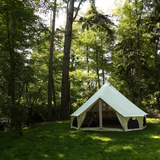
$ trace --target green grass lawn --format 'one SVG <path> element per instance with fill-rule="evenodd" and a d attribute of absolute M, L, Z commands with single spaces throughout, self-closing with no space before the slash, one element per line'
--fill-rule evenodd
<path fill-rule="evenodd" d="M 0 132 L 0 160 L 160 160 L 160 124 L 154 122 L 159 122 L 159 119 L 147 119 L 147 128 L 141 131 L 123 132 L 104 132 L 78 131 L 70 128 L 70 121 L 59 122 L 55 122 L 39 124 L 33 128 L 24 128 L 24 137 L 16 137 L 13 131 L 4 132 Z"/>

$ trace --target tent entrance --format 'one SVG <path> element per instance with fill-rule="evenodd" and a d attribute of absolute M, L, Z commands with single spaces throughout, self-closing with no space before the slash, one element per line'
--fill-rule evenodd
<path fill-rule="evenodd" d="M 99 100 L 86 112 L 86 116 L 81 126 L 81 128 L 90 127 L 100 127 L 100 117 L 102 120 L 102 127 L 105 128 L 116 128 L 123 129 L 120 123 L 114 110 L 107 104 L 103 101 L 102 102 L 102 114 L 99 114 Z"/>
<path fill-rule="evenodd" d="M 122 127 L 117 117 L 116 113 L 108 104 L 103 101 L 102 102 L 102 119 L 103 127 L 108 128 L 118 128 L 122 129 Z"/>
<path fill-rule="evenodd" d="M 99 105 L 98 101 L 86 112 L 86 116 L 81 126 L 81 128 L 88 127 L 99 127 Z"/>

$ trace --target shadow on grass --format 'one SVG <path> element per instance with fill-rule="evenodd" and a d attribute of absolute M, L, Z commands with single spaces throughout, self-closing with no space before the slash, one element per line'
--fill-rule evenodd
<path fill-rule="evenodd" d="M 29 129 L 24 129 L 24 137 L 18 138 L 9 138 L 9 132 L 2 134 L 0 132 L 0 140 L 0 144 L 5 144 L 0 146 L 0 150 L 1 160 L 7 159 L 18 160 L 27 159 L 32 160 L 46 160 L 81 160 L 106 160 L 110 159 L 112 160 L 135 159 L 156 160 L 160 159 L 160 146 L 159 148 L 160 140 L 160 124 L 148 123 L 148 127 L 144 130 L 140 131 L 126 132 L 100 132 L 82 131 L 78 131 L 70 128 L 70 122 L 68 121 L 60 122 L 44 123 L 35 128 Z"/>

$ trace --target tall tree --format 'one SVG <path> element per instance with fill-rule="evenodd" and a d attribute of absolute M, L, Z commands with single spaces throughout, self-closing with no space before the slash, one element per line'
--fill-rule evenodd
<path fill-rule="evenodd" d="M 124 94 L 140 107 L 144 107 L 147 108 L 151 107 L 151 103 L 155 105 L 155 93 L 158 99 L 159 93 L 159 86 L 156 93 L 153 87 L 158 86 L 156 80 L 158 77 L 159 73 L 157 69 L 159 65 L 157 59 L 159 58 L 157 45 L 158 43 L 158 31 L 156 26 L 158 18 L 158 11 L 154 13 L 155 2 L 153 6 L 153 1 L 147 1 L 135 0 L 133 1 L 126 1 L 123 7 L 118 7 L 119 12 L 118 12 L 120 23 L 118 24 L 117 35 L 117 44 L 114 49 L 116 49 L 112 53 L 113 70 L 110 76 L 114 79 L 118 78 L 121 82 L 116 83 Z M 156 59 L 152 58 L 156 56 Z"/>
<path fill-rule="evenodd" d="M 137 102 L 136 100 L 138 106 L 141 107 L 142 95 L 142 82 L 141 84 L 142 76 L 142 57 L 144 49 L 142 49 L 144 40 L 139 38 L 143 36 L 142 35 L 143 31 L 141 17 L 142 12 L 140 11 L 141 3 L 137 5 L 137 1 L 132 2 L 126 1 L 123 7 L 122 6 L 122 11 L 119 7 L 118 9 L 120 9 L 118 13 L 119 14 L 120 22 L 118 25 L 119 29 L 117 31 L 118 35 L 116 36 L 119 43 L 117 44 L 115 48 L 115 52 L 112 52 L 112 57 L 114 69 L 112 73 L 116 72 L 114 76 L 118 75 L 120 79 L 124 81 L 129 87 L 130 92 L 129 94 L 131 95 L 130 98 L 134 103 L 135 99 L 135 95 L 138 94 L 137 98 Z"/>
<path fill-rule="evenodd" d="M 109 16 L 102 13 L 98 12 L 95 6 L 95 1 L 91 1 L 91 8 L 86 12 L 86 16 L 79 19 L 79 22 L 82 22 L 82 28 L 85 29 L 90 30 L 88 29 L 93 30 L 98 33 L 101 32 L 103 32 L 106 37 L 106 41 L 110 42 L 114 39 L 113 34 L 114 33 L 113 30 L 114 23 L 110 20 Z M 99 89 L 100 87 L 100 83 L 99 66 L 99 58 L 103 53 L 101 52 L 103 49 L 102 45 L 98 46 L 96 42 L 96 37 L 97 35 L 99 40 L 100 39 L 103 37 L 95 33 L 95 40 L 94 44 L 92 48 L 93 49 L 95 50 L 96 60 L 95 58 L 96 63 L 96 67 L 97 81 L 97 85 Z M 101 54 L 99 53 L 100 51 L 101 53 Z"/>
<path fill-rule="evenodd" d="M 155 0 L 151 1 L 145 1 L 145 5 L 147 10 L 151 12 L 150 13 L 145 19 L 147 25 L 148 31 L 151 35 L 151 37 L 150 41 L 152 44 L 154 52 L 154 92 L 155 92 L 154 94 L 156 98 L 157 104 L 157 109 L 159 109 L 160 111 L 160 90 L 159 92 L 160 84 L 159 67 L 160 66 L 159 57 L 159 49 L 160 27 L 160 2 L 158 0 Z"/>
<path fill-rule="evenodd" d="M 55 25 L 56 9 L 57 7 L 56 0 L 54 0 L 54 7 L 53 14 L 52 27 L 52 31 L 50 41 L 50 47 L 49 62 L 49 70 L 48 85 L 48 121 L 52 121 L 53 120 L 52 109 L 52 92 L 53 94 L 54 90 L 53 87 L 54 89 L 53 73 L 53 66 L 52 68 L 53 62 L 53 55 L 54 43 Z M 53 92 L 52 91 L 53 89 Z"/>
<path fill-rule="evenodd" d="M 63 66 L 62 83 L 61 101 L 61 103 L 60 116 L 61 120 L 65 120 L 69 118 L 68 116 L 69 100 L 69 68 L 70 56 L 70 52 L 72 37 L 72 25 L 74 21 L 77 16 L 81 3 L 86 0 L 80 0 L 78 6 L 78 8 L 77 8 L 74 16 L 74 8 L 75 0 L 70 0 L 68 5 L 67 16 L 65 32 L 64 52 L 63 62 Z"/>
<path fill-rule="evenodd" d="M 138 87 L 139 85 L 138 90 L 138 101 L 137 105 L 141 108 L 142 98 L 142 90 L 141 86 L 142 72 L 142 63 L 140 57 L 141 59 L 140 44 L 140 32 L 139 30 L 141 22 L 141 10 L 140 10 L 143 5 L 139 6 L 138 5 L 142 3 L 140 2 L 139 2 L 136 0 L 135 1 L 135 18 L 137 19 L 136 24 L 136 48 L 137 59 L 138 67 Z M 142 9 L 143 11 L 143 8 Z M 142 37 L 142 34 L 141 35 Z"/>
<path fill-rule="evenodd" d="M 4 40 L 0 39 L 0 48 L 2 57 L 4 61 L 2 65 L 6 66 L 5 68 L 1 68 L 3 73 L 4 73 L 3 77 L 5 81 L 4 85 L 7 91 L 5 95 L 1 95 L 1 100 L 3 109 L 3 114 L 10 117 L 20 135 L 22 135 L 22 127 L 21 129 L 22 120 L 26 117 L 24 116 L 25 110 L 24 103 L 25 99 L 24 92 L 24 87 L 30 80 L 31 82 L 31 77 L 32 73 L 30 73 L 29 60 L 27 60 L 27 56 L 29 56 L 30 51 L 38 38 L 39 38 L 39 34 L 43 27 L 43 25 L 40 21 L 39 17 L 35 15 L 35 9 L 34 7 L 35 1 L 31 2 L 27 0 L 22 1 L 18 0 L 2 0 L 0 12 L 0 21 L 2 25 L 0 27 L 3 28 L 3 33 L 0 35 L 3 35 L 3 39 Z M 7 71 L 3 70 L 7 67 Z"/>

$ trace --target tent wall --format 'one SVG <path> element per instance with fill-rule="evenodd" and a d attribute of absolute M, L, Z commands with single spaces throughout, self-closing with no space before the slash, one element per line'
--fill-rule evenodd
<path fill-rule="evenodd" d="M 128 131 L 144 129 L 146 126 L 146 118 L 145 116 L 141 117 L 125 117 L 116 111 L 114 109 L 101 99 L 99 99 L 89 107 L 86 110 L 86 111 L 77 116 L 71 116 L 71 128 L 75 128 L 79 130 L 95 130 L 100 131 L 104 130 L 113 131 Z"/>
<path fill-rule="evenodd" d="M 116 113 L 116 114 L 121 124 L 123 129 L 125 130 L 129 129 L 127 127 L 127 125 L 129 118 L 128 117 L 124 117 L 120 114 L 117 112 Z"/>
<path fill-rule="evenodd" d="M 82 113 L 79 117 L 78 115 L 78 128 L 79 130 L 86 116 L 86 112 Z"/>
<path fill-rule="evenodd" d="M 116 112 L 118 118 L 124 130 L 124 131 L 128 131 L 133 130 L 142 129 L 146 127 L 147 126 L 142 124 L 144 124 L 144 120 L 145 116 L 143 117 L 124 117 L 120 114 Z M 132 121 L 136 120 L 134 121 L 138 121 L 138 126 L 140 127 L 134 128 L 134 127 L 129 129 L 128 126 L 129 120 L 131 119 L 135 119 Z"/>
<path fill-rule="evenodd" d="M 144 116 L 143 119 L 143 127 L 147 126 L 146 125 L 146 116 Z"/>
<path fill-rule="evenodd" d="M 77 117 L 71 117 L 71 128 L 81 129 L 80 128 L 85 118 L 86 114 L 86 112 L 84 112 L 84 113 Z"/>
<path fill-rule="evenodd" d="M 139 128 L 143 128 L 144 126 L 143 125 L 143 121 L 144 117 L 136 117 L 136 119 L 137 119 L 139 124 Z"/>

